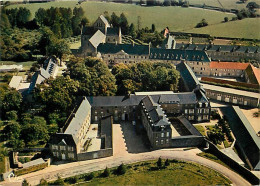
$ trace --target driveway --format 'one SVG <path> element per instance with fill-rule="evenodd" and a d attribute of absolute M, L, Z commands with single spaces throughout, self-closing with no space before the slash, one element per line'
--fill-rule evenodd
<path fill-rule="evenodd" d="M 159 158 L 159 157 L 171 159 L 177 159 L 186 161 L 190 161 L 198 163 L 213 169 L 221 173 L 230 179 L 233 183 L 233 185 L 241 185 L 245 186 L 250 184 L 238 174 L 219 164 L 204 158 L 200 157 L 196 155 L 200 151 L 197 149 L 186 150 L 180 149 L 162 149 L 162 150 L 140 153 L 129 153 L 125 155 L 121 156 L 115 156 L 99 159 L 77 162 L 59 165 L 53 165 L 43 170 L 32 173 L 18 177 L 19 180 L 11 179 L 13 180 L 3 182 L 0 184 L 13 186 L 17 185 L 21 185 L 22 179 L 27 179 L 30 184 L 34 185 L 38 184 L 40 179 L 43 178 L 49 181 L 57 179 L 58 176 L 65 177 L 73 176 L 79 174 L 105 169 L 105 167 L 114 167 L 119 165 L 123 163 L 127 164 L 142 161 L 150 160 Z"/>

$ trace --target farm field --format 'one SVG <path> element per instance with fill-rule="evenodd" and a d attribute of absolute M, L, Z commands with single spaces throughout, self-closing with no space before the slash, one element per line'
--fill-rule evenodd
<path fill-rule="evenodd" d="M 243 20 L 235 21 L 230 21 L 230 22 L 213 25 L 208 25 L 210 26 L 200 28 L 196 28 L 189 30 L 185 31 L 187 32 L 196 33 L 200 33 L 209 34 L 213 36 L 218 36 L 229 37 L 240 38 L 259 39 L 260 39 L 260 31 L 259 33 L 260 25 L 260 19 L 258 18 L 248 18 Z"/>
<path fill-rule="evenodd" d="M 26 7 L 30 9 L 33 16 L 34 16 L 39 7 L 45 8 L 56 7 L 70 7 L 72 8 L 81 6 L 85 11 L 86 17 L 91 21 L 89 22 L 94 22 L 100 14 L 102 14 L 106 11 L 111 14 L 113 11 L 119 16 L 123 11 L 127 18 L 129 22 L 137 25 L 137 20 L 139 15 L 141 18 L 141 27 L 146 27 L 146 26 L 150 28 L 153 23 L 155 24 L 157 30 L 160 31 L 167 26 L 169 27 L 171 31 L 180 31 L 189 30 L 195 27 L 195 25 L 199 22 L 204 18 L 211 24 L 215 24 L 219 23 L 224 20 L 224 17 L 229 17 L 230 19 L 235 15 L 220 12 L 200 9 L 193 8 L 171 7 L 143 7 L 136 5 L 126 4 L 99 2 L 85 2 L 80 5 L 77 5 L 77 2 L 68 1 L 64 2 L 57 2 L 25 4 L 13 5 L 9 6 L 9 8 L 22 7 Z"/>
<path fill-rule="evenodd" d="M 189 3 L 192 4 L 199 4 L 203 5 L 204 4 L 209 6 L 213 6 L 227 9 L 236 9 L 240 10 L 247 7 L 245 6 L 250 2 L 257 2 L 255 3 L 260 4 L 260 0 L 250 0 L 245 3 L 240 3 L 240 1 L 238 0 L 189 0 Z"/>
<path fill-rule="evenodd" d="M 36 61 L 30 61 L 22 62 L 8 61 L 0 61 L 0 65 L 23 65 L 23 70 L 30 70 L 30 69 L 34 63 L 38 62 Z"/>

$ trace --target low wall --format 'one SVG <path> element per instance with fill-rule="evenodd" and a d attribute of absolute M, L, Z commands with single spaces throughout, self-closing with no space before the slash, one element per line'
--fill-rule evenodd
<path fill-rule="evenodd" d="M 242 166 L 231 158 L 219 150 L 214 144 L 207 140 L 206 140 L 209 145 L 209 152 L 215 155 L 222 161 L 233 169 L 242 176 L 249 182 L 254 185 L 256 185 L 260 184 L 260 181 L 258 177 L 256 176 L 250 171 L 244 167 Z"/>
<path fill-rule="evenodd" d="M 26 168 L 19 169 L 15 170 L 14 171 L 15 176 L 18 176 L 26 174 L 40 170 L 45 168 L 48 167 L 48 162 L 47 162 L 37 165 Z"/>
<path fill-rule="evenodd" d="M 204 147 L 206 146 L 206 142 L 204 137 L 202 136 L 195 136 L 191 135 L 189 136 L 184 136 L 176 137 L 171 139 L 171 147 L 175 148 L 190 147 Z"/>
<path fill-rule="evenodd" d="M 258 89 L 260 88 L 259 85 L 250 83 L 240 82 L 231 81 L 214 78 L 208 77 L 201 77 L 201 81 L 212 82 L 216 83 L 225 84 L 231 85 L 239 87 L 250 88 Z"/>
<path fill-rule="evenodd" d="M 113 149 L 111 148 L 107 149 L 102 149 L 98 151 L 89 152 L 81 153 L 77 154 L 77 160 L 79 161 L 88 160 L 100 158 L 108 157 L 113 155 Z"/>

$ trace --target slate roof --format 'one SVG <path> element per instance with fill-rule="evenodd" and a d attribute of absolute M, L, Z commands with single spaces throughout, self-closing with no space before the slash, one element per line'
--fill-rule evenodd
<path fill-rule="evenodd" d="M 230 69 L 245 70 L 248 66 L 251 63 L 247 63 L 233 62 L 219 62 L 211 61 L 210 64 L 210 68 L 213 69 L 213 68 L 216 69 Z"/>
<path fill-rule="evenodd" d="M 199 50 L 216 51 L 233 52 L 253 53 L 259 53 L 259 47 L 255 46 L 247 46 L 229 45 L 221 45 L 203 44 L 187 44 L 177 43 L 176 45 L 176 49 L 189 50 Z"/>
<path fill-rule="evenodd" d="M 92 26 L 84 26 L 82 30 L 82 35 L 93 35 L 95 32 L 94 27 Z"/>
<path fill-rule="evenodd" d="M 97 30 L 95 34 L 89 39 L 89 42 L 96 48 L 97 48 L 99 44 L 105 41 L 106 36 L 99 30 Z"/>
<path fill-rule="evenodd" d="M 176 69 L 179 71 L 182 78 L 184 82 L 187 86 L 189 90 L 190 91 L 194 90 L 200 82 L 199 81 L 192 70 L 185 62 L 182 62 L 176 65 Z"/>
<path fill-rule="evenodd" d="M 102 15 L 99 16 L 99 17 L 103 22 L 105 25 L 110 26 L 110 25 L 107 19 Z"/>
<path fill-rule="evenodd" d="M 131 55 L 149 55 L 149 46 L 147 45 L 141 45 L 123 44 L 118 44 L 106 43 L 102 43 L 104 44 L 100 44 L 97 49 L 98 51 L 99 52 L 103 54 L 114 54 L 120 52 L 122 50 L 127 53 Z"/>
<path fill-rule="evenodd" d="M 105 96 L 87 97 L 87 98 L 91 106 L 105 106 L 103 107 L 110 106 L 123 106 L 138 105 L 142 99 L 143 98 L 146 96 L 142 95 L 138 96 L 134 95 L 129 95 L 131 96 Z"/>
<path fill-rule="evenodd" d="M 113 142 L 112 137 L 113 137 L 112 132 L 112 124 L 113 126 L 112 120 L 113 122 L 112 116 L 105 116 L 107 117 L 102 117 L 100 123 L 100 131 L 101 137 L 104 136 L 105 136 L 105 144 L 104 148 L 106 149 L 107 148 L 112 148 L 113 144 L 112 146 L 112 140 Z"/>
<path fill-rule="evenodd" d="M 142 99 L 141 103 L 142 105 L 145 109 L 146 115 L 150 121 L 150 125 L 151 124 L 153 128 L 153 126 L 157 127 L 166 126 L 170 126 L 170 124 L 163 111 L 159 104 L 154 102 L 154 101 L 151 96 L 146 96 L 146 97 Z"/>
<path fill-rule="evenodd" d="M 240 90 L 232 88 L 230 88 L 219 86 L 207 84 L 202 84 L 205 89 L 221 92 L 227 93 L 235 95 L 238 95 L 248 97 L 259 99 L 260 99 L 260 95 L 259 93 L 244 91 L 245 90 Z"/>
<path fill-rule="evenodd" d="M 221 110 L 227 117 L 229 122 L 230 127 L 232 131 L 235 136 L 237 141 L 243 149 L 247 156 L 247 157 L 255 170 L 256 169 L 260 170 L 260 138 L 258 137 L 257 136 L 255 131 L 252 127 L 250 123 L 245 116 L 238 106 L 234 106 L 230 107 L 222 107 Z"/>
<path fill-rule="evenodd" d="M 23 76 L 13 76 L 9 84 L 9 85 L 11 88 L 15 88 L 17 91 L 20 84 L 21 83 L 23 78 L 21 77 Z"/>
<path fill-rule="evenodd" d="M 109 27 L 108 26 L 106 35 L 119 35 L 119 28 L 113 28 Z"/>
<path fill-rule="evenodd" d="M 184 59 L 187 61 L 195 61 L 210 62 L 210 59 L 206 53 L 207 52 L 196 50 L 189 50 L 171 49 L 152 48 L 151 47 L 149 59 L 169 60 L 175 60 L 179 61 L 183 59 Z"/>
<path fill-rule="evenodd" d="M 77 142 L 78 144 L 78 139 L 72 136 L 72 134 L 68 134 L 58 133 L 52 136 L 51 137 L 49 143 L 52 144 L 58 144 L 62 142 L 65 142 L 68 146 L 72 146 L 76 147 Z"/>
<path fill-rule="evenodd" d="M 64 134 L 72 134 L 75 139 L 79 131 L 87 116 L 90 114 L 91 110 L 91 106 L 85 96 L 79 106 L 75 109 L 73 111 L 70 116 L 68 120 L 69 124 L 70 125 L 65 124 L 67 127 L 64 132 Z"/>
<path fill-rule="evenodd" d="M 202 136 L 200 132 L 187 120 L 185 116 L 182 115 L 176 118 L 180 119 L 179 120 L 185 127 L 192 135 L 201 136 Z"/>
<path fill-rule="evenodd" d="M 162 44 L 162 48 L 166 49 L 173 49 L 173 44 L 174 40 L 173 36 L 169 35 L 168 35 L 166 39 L 164 40 Z M 167 44 L 167 48 L 166 47 Z"/>
<path fill-rule="evenodd" d="M 38 159 L 36 159 L 23 164 L 22 163 L 23 168 L 26 168 L 30 167 L 44 163 L 46 162 L 41 158 Z"/>

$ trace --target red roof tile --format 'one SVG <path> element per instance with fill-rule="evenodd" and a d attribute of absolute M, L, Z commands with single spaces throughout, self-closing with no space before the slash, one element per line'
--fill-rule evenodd
<path fill-rule="evenodd" d="M 210 61 L 210 68 L 215 69 L 231 69 L 244 70 L 248 67 L 249 63 L 245 63 L 233 62 L 216 62 L 212 61 L 211 63 Z"/>
<path fill-rule="evenodd" d="M 259 85 L 260 83 L 260 69 L 255 67 L 252 65 L 251 66 L 253 71 L 256 78 L 258 82 Z"/>

